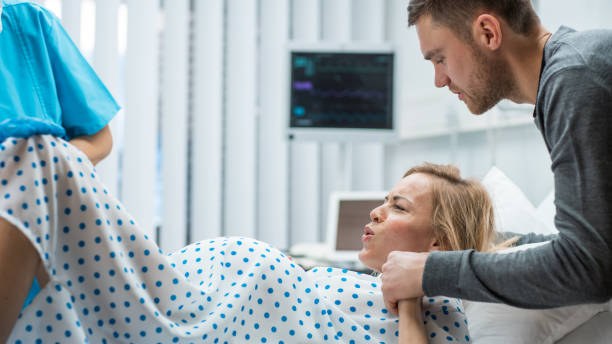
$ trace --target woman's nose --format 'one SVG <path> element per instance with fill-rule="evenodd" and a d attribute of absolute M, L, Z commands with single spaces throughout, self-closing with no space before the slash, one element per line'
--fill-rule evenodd
<path fill-rule="evenodd" d="M 381 208 L 381 206 L 378 207 L 373 209 L 370 213 L 370 218 L 373 223 L 377 223 L 382 221 L 382 216 L 383 216 Z"/>

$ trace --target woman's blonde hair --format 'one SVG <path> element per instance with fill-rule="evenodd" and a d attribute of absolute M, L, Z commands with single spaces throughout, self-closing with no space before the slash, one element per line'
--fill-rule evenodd
<path fill-rule="evenodd" d="M 434 235 L 440 246 L 440 250 L 462 250 L 473 249 L 479 251 L 490 251 L 498 249 L 494 244 L 497 238 L 495 227 L 493 204 L 484 186 L 478 180 L 463 179 L 458 168 L 451 165 L 440 165 L 429 163 L 424 163 L 409 170 L 404 174 L 404 178 L 415 173 L 422 173 L 432 177 L 432 223 Z M 502 246 L 508 246 L 513 242 L 505 242 Z"/>

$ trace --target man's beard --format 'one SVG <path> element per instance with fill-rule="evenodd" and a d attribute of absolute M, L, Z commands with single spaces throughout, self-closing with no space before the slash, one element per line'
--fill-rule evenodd
<path fill-rule="evenodd" d="M 501 59 L 490 58 L 480 51 L 476 46 L 472 46 L 472 54 L 475 61 L 475 65 L 478 66 L 475 72 L 472 84 L 465 88 L 470 93 L 465 95 L 465 102 L 469 110 L 474 114 L 479 115 L 485 113 L 502 100 L 510 98 L 515 90 L 515 82 L 508 65 Z"/>

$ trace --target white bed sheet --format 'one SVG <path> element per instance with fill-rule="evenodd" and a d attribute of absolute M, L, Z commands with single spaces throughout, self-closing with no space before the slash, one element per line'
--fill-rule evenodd
<path fill-rule="evenodd" d="M 582 344 L 586 343 L 593 344 L 608 344 L 612 342 L 612 312 L 606 311 L 596 315 L 591 319 L 580 326 L 563 338 L 555 343 L 558 344 Z"/>

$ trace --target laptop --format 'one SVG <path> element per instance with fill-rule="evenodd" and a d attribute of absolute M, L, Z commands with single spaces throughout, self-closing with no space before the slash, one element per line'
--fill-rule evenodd
<path fill-rule="evenodd" d="M 364 232 L 365 225 L 370 222 L 370 215 L 371 210 L 383 204 L 386 192 L 381 191 L 379 192 L 335 192 L 330 195 L 329 204 L 327 235 L 326 245 L 329 251 L 327 259 L 332 262 L 339 262 L 358 263 L 358 254 L 362 247 L 362 243 L 361 239 Z"/>

